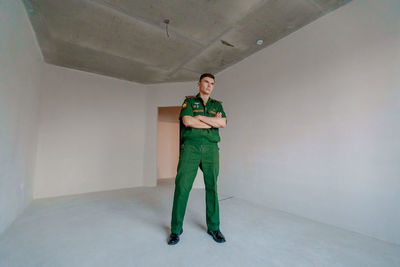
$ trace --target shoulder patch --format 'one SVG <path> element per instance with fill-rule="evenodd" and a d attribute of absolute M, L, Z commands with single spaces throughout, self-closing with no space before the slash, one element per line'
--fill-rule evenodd
<path fill-rule="evenodd" d="M 182 106 L 182 107 L 184 110 L 187 106 L 187 102 L 184 102 Z"/>

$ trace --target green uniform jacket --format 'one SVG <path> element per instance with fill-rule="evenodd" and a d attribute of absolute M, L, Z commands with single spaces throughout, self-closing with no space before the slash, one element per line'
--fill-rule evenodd
<path fill-rule="evenodd" d="M 200 93 L 195 96 L 186 97 L 181 109 L 180 116 L 180 144 L 187 143 L 200 144 L 213 143 L 217 143 L 220 141 L 219 128 L 203 129 L 198 129 L 185 126 L 182 121 L 182 116 L 192 116 L 201 115 L 209 117 L 214 117 L 219 112 L 221 112 L 223 118 L 226 118 L 226 115 L 223 109 L 221 102 L 211 98 L 210 97 L 205 106 L 200 96 Z"/>

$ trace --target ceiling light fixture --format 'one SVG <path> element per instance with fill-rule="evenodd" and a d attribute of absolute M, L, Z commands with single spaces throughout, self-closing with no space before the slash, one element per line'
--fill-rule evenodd
<path fill-rule="evenodd" d="M 164 19 L 164 21 L 163 21 L 166 25 L 166 32 L 168 38 L 169 36 L 168 27 L 170 20 L 168 19 Z"/>
<path fill-rule="evenodd" d="M 256 44 L 257 42 L 257 45 L 262 45 L 263 44 L 263 40 L 259 39 L 261 40 L 257 40 Z"/>

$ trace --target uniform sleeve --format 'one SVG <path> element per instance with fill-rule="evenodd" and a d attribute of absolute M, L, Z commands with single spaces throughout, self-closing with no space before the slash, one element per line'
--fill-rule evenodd
<path fill-rule="evenodd" d="M 189 100 L 187 99 L 185 99 L 184 103 L 182 105 L 180 114 L 179 118 L 182 118 L 184 116 L 193 116 L 193 113 L 192 106 Z"/>
<path fill-rule="evenodd" d="M 221 112 L 223 118 L 226 118 L 226 113 L 224 111 L 223 107 L 221 103 L 218 103 L 218 105 L 217 112 Z"/>

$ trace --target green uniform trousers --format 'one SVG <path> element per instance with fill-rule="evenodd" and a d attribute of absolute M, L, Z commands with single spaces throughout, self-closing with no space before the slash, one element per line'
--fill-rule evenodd
<path fill-rule="evenodd" d="M 190 144 L 184 143 L 181 147 L 177 173 L 175 184 L 174 200 L 173 204 L 171 224 L 171 232 L 177 234 L 181 231 L 187 203 L 189 195 L 199 167 L 202 171 L 204 176 L 205 189 L 206 193 L 206 218 L 208 230 L 212 231 L 219 230 L 219 207 L 217 191 L 217 179 L 219 171 L 219 149 L 217 143 L 196 144 Z"/>

